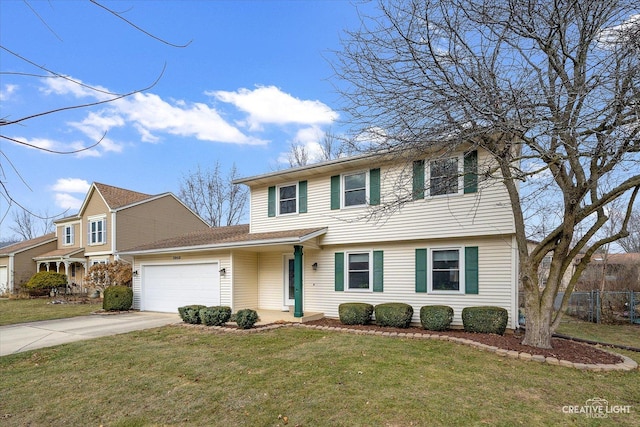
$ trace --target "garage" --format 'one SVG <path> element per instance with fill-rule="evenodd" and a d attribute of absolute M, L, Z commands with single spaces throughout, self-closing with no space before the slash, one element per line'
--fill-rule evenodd
<path fill-rule="evenodd" d="M 9 292 L 8 278 L 7 267 L 5 266 L 0 266 L 0 295 L 4 295 L 4 294 Z"/>
<path fill-rule="evenodd" d="M 177 312 L 178 307 L 193 304 L 200 304 L 208 306 L 220 305 L 220 275 L 217 261 L 208 263 L 149 265 L 143 265 L 141 276 L 142 281 L 141 292 L 141 310 L 146 311 L 171 312 Z"/>

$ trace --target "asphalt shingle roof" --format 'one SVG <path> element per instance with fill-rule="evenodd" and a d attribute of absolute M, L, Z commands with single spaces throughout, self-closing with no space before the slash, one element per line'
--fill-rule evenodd
<path fill-rule="evenodd" d="M 50 242 L 56 238 L 55 233 L 51 233 L 32 239 L 31 239 L 20 242 L 7 246 L 0 248 L 0 255 L 7 255 L 15 253 L 43 244 Z"/>
<path fill-rule="evenodd" d="M 110 209 L 115 209 L 148 199 L 155 196 L 108 185 L 100 183 L 94 183 L 95 187 L 100 193 L 109 207 Z"/>
<path fill-rule="evenodd" d="M 291 239 L 301 238 L 326 229 L 322 227 L 258 233 L 250 233 L 249 224 L 240 225 L 221 227 L 214 227 L 203 231 L 199 231 L 139 246 L 122 251 L 123 252 L 136 252 L 149 251 L 172 248 L 183 248 L 212 246 L 235 245 L 244 243 L 249 244 L 261 241 L 276 241 L 280 239 Z"/>

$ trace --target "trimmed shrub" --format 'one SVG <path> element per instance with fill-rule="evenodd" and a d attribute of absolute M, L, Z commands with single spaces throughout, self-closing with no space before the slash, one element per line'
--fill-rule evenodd
<path fill-rule="evenodd" d="M 477 307 L 467 307 L 462 310 L 462 317 L 464 330 L 468 332 L 491 333 L 502 335 L 504 334 L 508 320 L 508 313 L 506 309 L 500 307 L 490 306 L 481 306 Z"/>
<path fill-rule="evenodd" d="M 104 291 L 103 309 L 107 311 L 125 311 L 131 308 L 133 301 L 133 293 L 132 288 L 120 285 L 108 286 Z"/>
<path fill-rule="evenodd" d="M 50 271 L 42 271 L 33 275 L 28 282 L 24 284 L 24 288 L 28 291 L 33 291 L 36 293 L 40 292 L 47 294 L 49 290 L 59 287 L 66 287 L 67 283 L 67 275 Z"/>
<path fill-rule="evenodd" d="M 338 309 L 340 322 L 346 325 L 365 325 L 369 323 L 374 310 L 374 306 L 367 303 L 344 303 L 339 305 Z"/>
<path fill-rule="evenodd" d="M 200 310 L 207 307 L 203 305 L 189 305 L 187 306 L 179 307 L 178 311 L 181 318 L 185 323 L 194 324 L 201 324 L 200 314 Z"/>
<path fill-rule="evenodd" d="M 199 315 L 202 323 L 208 326 L 221 326 L 228 322 L 231 316 L 231 308 L 227 306 L 213 306 L 201 309 Z"/>
<path fill-rule="evenodd" d="M 380 326 L 385 326 L 403 328 L 409 327 L 413 314 L 413 309 L 411 305 L 403 303 L 384 303 L 375 306 L 374 313 L 375 311 L 376 324 Z"/>
<path fill-rule="evenodd" d="M 253 327 L 253 326 L 259 319 L 258 315 L 256 311 L 251 309 L 244 309 L 238 311 L 235 315 L 235 321 L 241 329 L 249 329 Z"/>
<path fill-rule="evenodd" d="M 453 309 L 451 307 L 442 305 L 434 305 L 432 306 L 423 306 L 420 310 L 420 319 L 423 329 L 435 331 L 443 331 L 448 329 L 453 319 L 454 313 Z"/>

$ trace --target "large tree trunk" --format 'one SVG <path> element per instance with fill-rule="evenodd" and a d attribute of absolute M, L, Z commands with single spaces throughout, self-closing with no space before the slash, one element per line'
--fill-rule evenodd
<path fill-rule="evenodd" d="M 552 333 L 551 324 L 553 309 L 552 307 L 545 307 L 544 299 L 539 299 L 531 292 L 527 292 L 525 296 L 526 324 L 525 336 L 522 344 L 542 348 L 551 348 L 551 339 Z"/>

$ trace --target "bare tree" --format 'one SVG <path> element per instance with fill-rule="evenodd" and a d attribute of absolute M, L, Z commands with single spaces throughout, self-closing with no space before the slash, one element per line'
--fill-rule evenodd
<path fill-rule="evenodd" d="M 349 146 L 340 139 L 330 130 L 324 132 L 319 142 L 313 142 L 309 144 L 292 143 L 288 155 L 288 159 L 290 167 L 304 166 L 308 164 L 336 159 L 349 154 Z"/>
<path fill-rule="evenodd" d="M 184 175 L 180 184 L 179 197 L 189 207 L 213 227 L 239 224 L 243 220 L 248 199 L 248 189 L 232 183 L 233 179 L 239 178 L 235 163 L 225 177 L 218 161 L 212 169 L 202 169 L 199 165 L 195 171 L 190 171 L 188 175 Z"/>
<path fill-rule="evenodd" d="M 640 51 L 637 40 L 640 18 L 635 1 L 559 0 L 554 2 L 514 0 L 397 0 L 380 3 L 380 17 L 362 17 L 361 28 L 346 35 L 336 68 L 337 76 L 349 84 L 340 86 L 355 130 L 373 137 L 366 149 L 390 151 L 410 160 L 408 152 L 424 158 L 437 149 L 459 150 L 477 147 L 491 156 L 491 165 L 483 165 L 481 178 L 495 178 L 503 182 L 510 201 L 515 225 L 520 280 L 525 293 L 526 329 L 524 344 L 548 349 L 574 285 L 597 248 L 626 236 L 631 210 L 640 186 L 638 158 L 640 124 Z M 607 235 L 595 235 L 608 221 L 607 206 L 620 198 L 626 207 L 618 228 Z M 569 282 L 560 311 L 554 311 L 554 304 L 563 276 L 579 253 L 584 253 Z M 547 284 L 541 288 L 537 272 L 543 258 L 552 255 Z M 544 200 L 557 210 L 542 223 L 534 200 Z M 538 243 L 530 250 L 527 242 L 532 227 L 538 231 Z M 399 191 L 407 196 L 392 203 L 410 203 L 410 193 Z M 352 144 L 362 150 L 362 137 Z"/>
<path fill-rule="evenodd" d="M 40 214 L 33 214 L 30 210 L 23 210 L 13 211 L 12 216 L 14 225 L 9 228 L 23 239 L 28 240 L 55 231 L 54 222 L 55 216 L 51 215 L 47 212 Z"/>
<path fill-rule="evenodd" d="M 630 216 L 627 229 L 629 233 L 628 236 L 621 238 L 617 243 L 622 247 L 625 252 L 630 253 L 640 253 L 640 211 L 635 210 Z"/>

